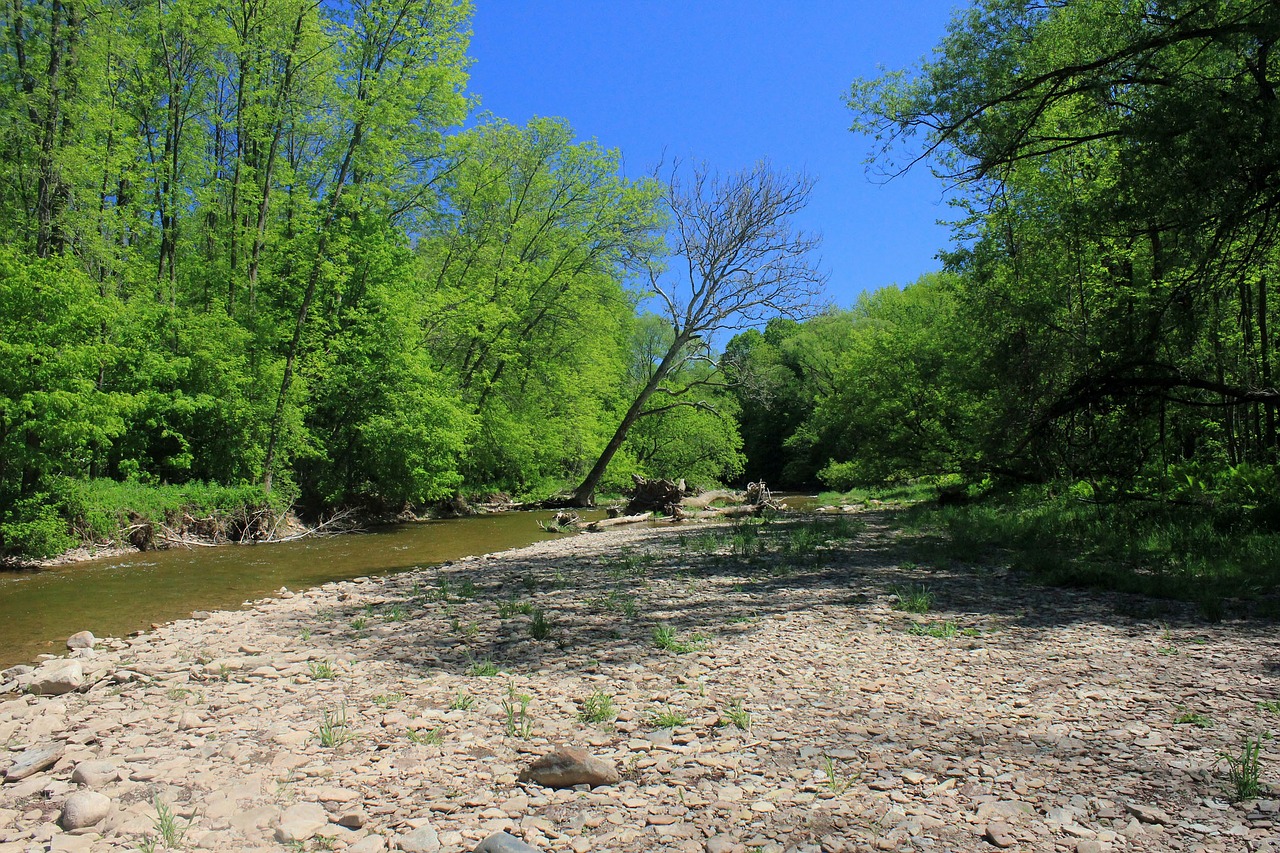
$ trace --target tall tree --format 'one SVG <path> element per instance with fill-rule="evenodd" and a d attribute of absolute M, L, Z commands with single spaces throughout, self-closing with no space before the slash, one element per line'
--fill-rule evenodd
<path fill-rule="evenodd" d="M 681 374 L 681 368 L 705 357 L 705 348 L 715 334 L 762 323 L 775 315 L 803 316 L 814 310 L 826 278 L 813 255 L 819 240 L 796 229 L 791 218 L 806 205 L 814 182 L 806 176 L 781 174 L 762 162 L 749 169 L 721 177 L 702 165 L 686 171 L 677 165 L 669 173 L 664 201 L 670 215 L 668 246 L 672 260 L 667 269 L 650 266 L 651 293 L 671 326 L 672 339 L 623 415 L 608 443 L 569 501 L 575 506 L 590 506 L 604 473 L 638 420 L 682 407 L 707 407 L 698 391 L 715 380 L 716 373 L 701 375 L 675 387 L 665 384 L 669 376 Z"/>

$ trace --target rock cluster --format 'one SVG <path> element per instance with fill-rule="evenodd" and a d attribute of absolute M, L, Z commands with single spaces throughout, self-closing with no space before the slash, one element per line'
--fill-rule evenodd
<path fill-rule="evenodd" d="M 840 851 L 1280 851 L 1280 802 L 1270 796 L 1234 803 L 1220 755 L 1238 753 L 1241 736 L 1270 733 L 1278 724 L 1280 637 L 1245 621 L 1206 626 L 1178 608 L 1112 595 L 1028 587 L 1002 568 L 919 565 L 871 514 L 867 531 L 798 556 L 779 545 L 743 558 L 677 530 L 621 530 L 380 578 L 336 583 L 174 623 L 130 640 L 91 638 L 66 657 L 0 673 L 0 851 L 134 851 L 155 838 L 157 849 L 407 851 L 686 851 L 690 853 L 836 853 Z M 892 609 L 904 584 L 925 584 L 935 595 L 935 612 L 916 617 Z M 1280 783 L 1274 740 L 1262 740 L 1263 785 Z M 671 628 L 671 642 L 654 643 L 659 626 Z"/>

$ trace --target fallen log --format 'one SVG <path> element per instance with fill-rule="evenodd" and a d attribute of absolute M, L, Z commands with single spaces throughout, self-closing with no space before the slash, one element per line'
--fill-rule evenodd
<path fill-rule="evenodd" d="M 607 518 L 587 523 L 583 529 L 594 532 L 616 526 L 639 523 L 649 521 L 654 517 L 652 511 L 635 515 L 624 515 L 611 518 Z"/>

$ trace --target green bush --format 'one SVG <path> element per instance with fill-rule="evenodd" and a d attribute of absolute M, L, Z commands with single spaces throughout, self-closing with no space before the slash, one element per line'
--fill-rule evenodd
<path fill-rule="evenodd" d="M 70 534 L 65 520 L 60 516 L 55 506 L 48 502 L 48 497 L 41 495 L 17 502 L 7 520 L 0 524 L 0 541 L 3 545 L 4 550 L 27 558 L 42 558 L 55 556 L 75 546 L 77 542 Z"/>

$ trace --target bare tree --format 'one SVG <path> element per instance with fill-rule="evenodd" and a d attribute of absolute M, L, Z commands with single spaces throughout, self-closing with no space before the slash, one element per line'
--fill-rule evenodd
<path fill-rule="evenodd" d="M 570 499 L 572 506 L 592 506 L 597 484 L 637 420 L 683 406 L 706 406 L 705 402 L 689 398 L 694 386 L 668 388 L 663 382 L 691 361 L 705 358 L 713 334 L 756 325 L 774 316 L 804 317 L 816 310 L 826 277 L 813 256 L 819 238 L 797 230 L 789 220 L 807 204 L 813 185 L 811 177 L 775 172 L 766 161 L 751 168 L 722 177 L 703 166 L 685 170 L 678 163 L 669 174 L 665 201 L 670 213 L 670 265 L 649 268 L 653 292 L 672 328 L 673 336 L 596 463 Z M 705 377 L 695 385 L 706 386 Z"/>

